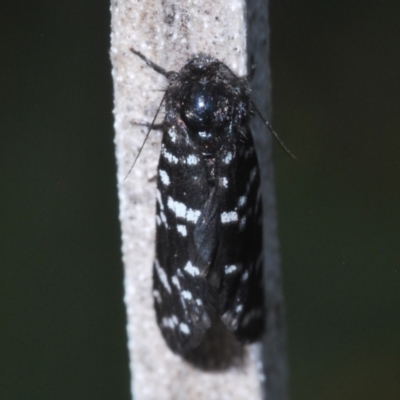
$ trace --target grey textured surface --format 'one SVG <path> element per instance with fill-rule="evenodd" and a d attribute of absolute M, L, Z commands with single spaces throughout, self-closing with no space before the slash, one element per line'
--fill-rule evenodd
<path fill-rule="evenodd" d="M 152 60 L 168 70 L 177 70 L 191 54 L 202 52 L 207 53 L 223 61 L 240 76 L 246 75 L 245 24 L 245 14 L 242 1 L 234 0 L 229 2 L 187 1 L 113 1 L 111 6 L 112 14 L 112 42 L 111 53 L 113 68 L 115 107 L 116 152 L 117 156 L 121 223 L 123 239 L 123 256 L 125 267 L 125 301 L 127 306 L 129 347 L 132 376 L 132 390 L 135 400 L 152 399 L 194 399 L 260 399 L 259 346 L 249 346 L 243 363 L 220 372 L 202 372 L 182 360 L 167 348 L 156 325 L 151 293 L 151 269 L 154 252 L 155 177 L 161 137 L 159 132 L 152 133 L 134 169 L 124 182 L 124 178 L 144 138 L 147 129 L 132 125 L 132 120 L 151 121 L 160 102 L 166 83 L 165 78 L 149 68 L 128 50 L 133 46 Z"/>

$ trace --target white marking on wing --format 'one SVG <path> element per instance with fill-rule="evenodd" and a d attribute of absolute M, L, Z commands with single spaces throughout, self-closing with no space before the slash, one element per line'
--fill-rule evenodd
<path fill-rule="evenodd" d="M 159 171 L 159 175 L 162 182 L 165 186 L 167 186 L 171 184 L 170 178 L 166 171 L 160 169 Z"/>
<path fill-rule="evenodd" d="M 185 218 L 187 209 L 185 205 L 185 204 L 182 203 L 174 200 L 172 197 L 168 197 L 168 199 L 167 204 L 171 211 L 173 211 L 177 217 L 184 218 Z"/>
<path fill-rule="evenodd" d="M 186 219 L 189 223 L 190 222 L 196 223 L 201 214 L 202 213 L 198 210 L 188 209 L 186 215 Z"/>
<path fill-rule="evenodd" d="M 231 152 L 228 152 L 223 160 L 223 161 L 225 164 L 229 164 L 233 158 L 233 156 Z"/>
<path fill-rule="evenodd" d="M 160 304 L 162 303 L 162 298 L 159 291 L 157 290 L 153 290 L 153 296 L 157 303 Z"/>
<path fill-rule="evenodd" d="M 228 186 L 228 179 L 225 177 L 221 177 L 220 179 L 220 183 L 223 187 L 227 188 Z"/>
<path fill-rule="evenodd" d="M 180 289 L 180 284 L 179 280 L 176 275 L 174 275 L 171 280 L 171 281 L 178 289 L 179 291 Z"/>
<path fill-rule="evenodd" d="M 178 232 L 184 237 L 188 236 L 187 235 L 187 229 L 185 225 L 178 224 L 177 227 Z"/>
<path fill-rule="evenodd" d="M 165 148 L 166 147 L 162 147 L 161 154 L 167 161 L 173 164 L 177 164 L 179 160 L 176 156 L 168 152 Z"/>
<path fill-rule="evenodd" d="M 184 268 L 185 271 L 192 276 L 197 276 L 201 273 L 200 272 L 199 268 L 198 268 L 191 263 L 191 261 L 188 261 Z"/>
<path fill-rule="evenodd" d="M 247 197 L 246 196 L 242 196 L 240 197 L 239 198 L 238 203 L 238 207 L 241 207 L 245 205 L 247 200 Z"/>
<path fill-rule="evenodd" d="M 161 211 L 160 214 L 160 218 L 163 224 L 167 227 L 168 227 L 168 223 L 165 215 L 164 212 Z"/>
<path fill-rule="evenodd" d="M 240 304 L 238 305 L 237 306 L 235 310 L 238 314 L 239 313 L 242 311 L 243 307 L 244 306 Z"/>
<path fill-rule="evenodd" d="M 190 292 L 186 290 L 185 290 L 181 292 L 182 297 L 187 300 L 191 300 L 193 297 L 191 293 L 192 292 Z"/>
<path fill-rule="evenodd" d="M 163 205 L 161 193 L 157 188 L 156 195 L 156 199 L 159 205 L 161 211 L 162 210 L 164 209 L 164 203 Z"/>
<path fill-rule="evenodd" d="M 228 212 L 225 212 L 221 213 L 221 221 L 223 224 L 227 223 L 234 222 L 238 221 L 238 215 L 236 211 L 232 211 Z"/>
<path fill-rule="evenodd" d="M 190 330 L 187 324 L 183 323 L 180 323 L 179 326 L 180 331 L 185 334 L 188 335 L 190 332 Z"/>
<path fill-rule="evenodd" d="M 154 263 L 156 271 L 161 282 L 165 289 L 171 294 L 172 292 L 171 288 L 169 284 L 167 276 L 164 270 L 160 265 L 158 260 L 156 258 Z"/>
<path fill-rule="evenodd" d="M 235 272 L 237 269 L 236 265 L 226 265 L 225 268 L 225 273 L 228 274 Z"/>
<path fill-rule="evenodd" d="M 176 315 L 171 315 L 171 317 L 163 317 L 161 323 L 161 324 L 163 327 L 172 329 L 176 326 L 178 325 L 178 317 L 177 319 Z"/>
<path fill-rule="evenodd" d="M 170 136 L 172 142 L 175 143 L 176 141 L 176 132 L 175 127 L 171 127 L 168 131 L 168 135 Z"/>
<path fill-rule="evenodd" d="M 188 222 L 192 222 L 196 223 L 201 214 L 202 213 L 198 210 L 194 210 L 186 207 L 187 206 L 183 203 L 178 201 L 175 201 L 172 197 L 168 197 L 167 205 L 175 214 L 177 218 L 183 218 L 187 220 Z"/>
<path fill-rule="evenodd" d="M 197 156 L 193 155 L 190 155 L 188 156 L 186 161 L 188 165 L 194 165 L 198 164 L 199 160 Z"/>

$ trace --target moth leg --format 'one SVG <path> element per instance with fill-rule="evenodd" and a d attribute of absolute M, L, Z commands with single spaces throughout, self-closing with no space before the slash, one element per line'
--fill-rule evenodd
<path fill-rule="evenodd" d="M 176 72 L 172 71 L 167 71 L 163 68 L 156 64 L 150 60 L 144 55 L 140 52 L 132 48 L 130 48 L 130 51 L 134 54 L 138 56 L 143 60 L 144 60 L 146 64 L 152 68 L 157 72 L 163 75 L 168 79 Z"/>
<path fill-rule="evenodd" d="M 152 130 L 162 130 L 164 127 L 164 123 L 154 124 L 141 120 L 132 120 L 131 123 L 132 125 L 139 126 L 143 126 L 148 128 Z"/>

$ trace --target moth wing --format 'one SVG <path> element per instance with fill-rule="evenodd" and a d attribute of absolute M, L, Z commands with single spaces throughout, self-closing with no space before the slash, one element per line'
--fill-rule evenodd
<path fill-rule="evenodd" d="M 218 226 L 219 245 L 214 264 L 216 269 L 222 277 L 220 282 L 219 293 L 219 309 L 221 320 L 232 331 L 240 342 L 251 342 L 259 339 L 263 332 L 265 315 L 264 307 L 262 261 L 262 211 L 259 167 L 250 131 L 246 138 L 228 165 L 223 162 L 227 158 L 221 157 L 222 161 L 219 168 L 219 194 L 220 204 Z"/>
<path fill-rule="evenodd" d="M 169 346 L 174 352 L 183 353 L 187 350 L 195 347 L 202 341 L 205 331 L 210 327 L 211 323 L 208 315 L 205 311 L 201 295 L 201 289 L 192 285 L 186 289 L 183 287 L 188 285 L 185 273 L 179 269 L 176 275 L 168 277 L 157 259 L 154 261 L 153 274 L 153 294 L 158 324 L 165 339 Z"/>
<path fill-rule="evenodd" d="M 215 308 L 212 304 L 216 303 L 216 294 L 207 281 L 204 261 L 214 252 L 212 240 L 201 242 L 194 240 L 196 227 L 200 226 L 208 232 L 215 231 L 213 218 L 206 218 L 205 226 L 198 222 L 200 218 L 210 214 L 215 202 L 209 199 L 214 197 L 209 191 L 204 166 L 193 158 L 196 153 L 188 143 L 181 143 L 179 149 L 180 159 L 173 151 L 174 147 L 169 141 L 169 136 L 164 133 L 163 144 L 158 169 L 156 219 L 156 258 L 153 269 L 153 294 L 156 312 L 157 322 L 168 345 L 174 352 L 182 353 L 200 344 L 206 331 L 211 325 L 211 318 Z"/>

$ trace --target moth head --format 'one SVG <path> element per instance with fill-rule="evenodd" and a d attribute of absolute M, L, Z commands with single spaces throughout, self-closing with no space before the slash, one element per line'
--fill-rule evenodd
<path fill-rule="evenodd" d="M 207 81 L 193 81 L 188 86 L 182 103 L 181 116 L 184 121 L 190 129 L 197 132 L 202 131 L 217 130 L 222 129 L 228 125 L 232 118 L 233 107 L 230 103 L 229 95 L 224 86 L 212 80 Z"/>

